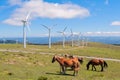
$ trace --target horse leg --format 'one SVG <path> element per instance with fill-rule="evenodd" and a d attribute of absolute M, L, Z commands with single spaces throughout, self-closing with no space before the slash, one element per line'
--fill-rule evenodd
<path fill-rule="evenodd" d="M 66 74 L 66 67 L 64 65 L 63 69 L 64 69 L 63 73 L 64 72 L 63 74 Z"/>
<path fill-rule="evenodd" d="M 78 70 L 76 70 L 76 75 L 78 75 Z"/>
<path fill-rule="evenodd" d="M 62 74 L 65 74 L 65 70 L 64 66 L 60 66 L 62 67 Z"/>
<path fill-rule="evenodd" d="M 96 72 L 96 68 L 94 64 L 93 66 Z"/>
<path fill-rule="evenodd" d="M 79 68 L 74 68 L 74 72 L 73 75 L 76 76 L 78 75 Z"/>
<path fill-rule="evenodd" d="M 76 73 L 77 68 L 76 70 L 76 66 L 77 65 L 73 66 L 73 70 L 74 70 L 73 76 L 76 76 L 77 72 Z"/>
<path fill-rule="evenodd" d="M 74 67 L 74 71 L 73 75 L 76 76 L 78 72 L 77 73 L 77 69 L 76 71 Z"/>
<path fill-rule="evenodd" d="M 62 73 L 62 66 L 60 66 L 60 73 Z"/>
<path fill-rule="evenodd" d="M 94 64 L 93 66 L 92 64 L 92 72 L 93 70 Z"/>
<path fill-rule="evenodd" d="M 75 69 L 73 75 L 74 76 L 76 76 Z"/>
<path fill-rule="evenodd" d="M 101 64 L 101 71 L 103 71 L 103 64 Z"/>

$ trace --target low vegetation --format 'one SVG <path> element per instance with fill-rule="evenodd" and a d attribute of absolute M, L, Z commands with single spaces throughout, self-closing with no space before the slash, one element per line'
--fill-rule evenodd
<path fill-rule="evenodd" d="M 28 45 L 26 49 L 22 48 L 22 45 L 20 44 L 0 44 L 0 80 L 62 80 L 60 79 L 65 80 L 119 80 L 120 78 L 119 73 L 120 75 L 119 65 L 120 67 L 120 62 L 108 61 L 107 60 L 108 66 L 108 67 L 104 72 L 100 72 L 100 66 L 97 66 L 97 71 L 86 70 L 86 65 L 89 59 L 84 58 L 84 62 L 81 66 L 79 71 L 79 75 L 74 77 L 72 74 L 73 74 L 73 71 L 67 71 L 67 74 L 65 75 L 60 74 L 59 71 L 60 68 L 58 63 L 57 62 L 53 63 L 51 63 L 52 58 L 54 54 L 65 55 L 63 54 L 68 54 L 80 56 L 87 56 L 104 57 L 111 58 L 120 59 L 119 52 L 120 54 L 120 47 L 118 46 L 108 45 L 96 43 L 89 43 L 88 46 L 84 47 L 75 47 L 67 46 L 63 49 L 60 45 L 53 45 L 51 49 L 49 49 L 47 45 Z"/>

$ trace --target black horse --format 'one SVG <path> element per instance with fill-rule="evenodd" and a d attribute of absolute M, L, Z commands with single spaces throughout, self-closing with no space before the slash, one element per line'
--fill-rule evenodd
<path fill-rule="evenodd" d="M 89 65 L 92 65 L 92 71 L 94 67 L 95 71 L 96 71 L 96 70 L 95 66 L 100 65 L 101 67 L 101 71 L 104 71 L 103 68 L 107 68 L 108 66 L 108 64 L 106 63 L 107 62 L 102 59 L 94 59 L 90 60 L 86 66 L 88 71 L 89 69 Z"/>

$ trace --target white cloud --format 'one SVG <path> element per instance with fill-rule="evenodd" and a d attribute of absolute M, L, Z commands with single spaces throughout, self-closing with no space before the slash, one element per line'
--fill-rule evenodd
<path fill-rule="evenodd" d="M 90 36 L 120 36 L 120 32 L 86 32 L 85 35 Z"/>
<path fill-rule="evenodd" d="M 8 3 L 13 6 L 14 5 L 21 5 L 22 4 L 22 0 L 8 0 Z"/>
<path fill-rule="evenodd" d="M 110 24 L 113 26 L 120 26 L 120 21 L 115 21 Z"/>
<path fill-rule="evenodd" d="M 27 12 L 31 11 L 32 13 L 32 19 L 39 17 L 46 18 L 65 18 L 70 19 L 68 18 L 73 18 L 77 17 L 78 18 L 82 18 L 86 17 L 90 15 L 89 11 L 87 9 L 77 5 L 73 4 L 65 4 L 51 3 L 45 2 L 41 0 L 29 0 L 31 1 L 23 2 L 20 6 L 20 8 L 17 8 L 10 17 L 10 18 L 7 19 L 3 21 L 5 23 L 18 26 L 22 25 L 20 21 L 20 20 L 25 18 L 25 16 L 27 13 Z M 13 0 L 13 2 L 16 1 L 18 0 Z M 16 4 L 18 3 L 13 3 Z"/>

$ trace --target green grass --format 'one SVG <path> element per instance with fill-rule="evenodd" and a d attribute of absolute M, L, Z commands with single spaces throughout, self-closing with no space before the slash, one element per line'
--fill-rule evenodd
<path fill-rule="evenodd" d="M 91 56 L 102 57 L 113 58 L 120 59 L 120 55 L 119 57 L 120 51 L 120 46 L 109 45 L 97 43 L 89 43 L 87 47 L 75 47 L 67 46 L 64 48 L 62 48 L 62 45 L 52 45 L 52 47 L 50 50 L 47 45 L 28 45 L 26 49 L 23 48 L 23 45 L 17 44 L 18 45 L 14 44 L 7 44 L 3 45 L 5 44 L 0 44 L 0 49 L 11 50 L 22 52 L 25 51 L 23 52 L 37 53 L 41 53 L 56 54 L 67 54 L 65 53 L 69 54 L 83 56 Z"/>
<path fill-rule="evenodd" d="M 5 51 L 0 51 L 0 80 L 119 80 L 120 78 L 119 73 L 120 75 L 120 69 L 119 71 L 120 63 L 120 62 L 107 61 L 107 62 L 109 66 L 104 72 L 100 72 L 100 68 L 101 67 L 97 66 L 97 71 L 86 70 L 86 65 L 89 59 L 84 58 L 84 62 L 81 66 L 79 71 L 79 75 L 75 77 L 73 75 L 72 77 L 73 71 L 67 71 L 67 75 L 61 75 L 59 72 L 59 65 L 57 62 L 53 63 L 51 63 L 51 61 L 54 53 L 55 54 L 64 54 L 66 53 L 74 55 L 85 56 L 91 56 L 102 57 L 115 58 L 120 59 L 119 52 L 120 54 L 120 47 L 118 46 L 108 45 L 96 43 L 89 43 L 88 47 L 75 47 L 71 48 L 70 46 L 65 46 L 67 47 L 63 49 L 62 47 L 58 45 L 54 45 L 51 49 L 48 49 L 48 46 L 44 45 L 28 45 L 26 49 L 22 48 L 23 46 L 19 44 L 6 44 L 0 45 L 0 50 L 11 50 L 11 52 Z M 15 52 L 15 50 L 17 51 L 19 52 Z"/>

